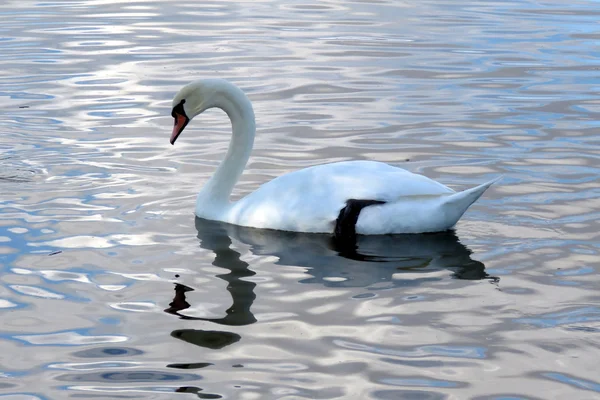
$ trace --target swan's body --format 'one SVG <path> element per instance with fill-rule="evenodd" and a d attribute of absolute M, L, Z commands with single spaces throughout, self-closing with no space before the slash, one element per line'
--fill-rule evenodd
<path fill-rule="evenodd" d="M 417 233 L 443 231 L 452 228 L 471 204 L 476 201 L 495 180 L 459 193 L 429 178 L 383 163 L 371 161 L 346 161 L 315 166 L 289 173 L 273 179 L 237 202 L 230 202 L 229 198 L 233 188 L 243 171 L 251 153 L 255 131 L 254 113 L 250 101 L 239 88 L 223 80 L 202 80 L 190 83 L 180 90 L 173 102 L 173 116 L 175 120 L 171 143 L 175 141 L 190 119 L 209 108 L 216 107 L 223 109 L 232 120 L 233 136 L 226 157 L 210 180 L 205 185 L 198 195 L 195 212 L 198 217 L 248 227 L 300 232 L 332 233 L 343 214 L 339 212 L 346 207 L 349 200 L 371 200 L 383 203 L 370 205 L 360 211 L 355 226 L 357 234 Z"/>

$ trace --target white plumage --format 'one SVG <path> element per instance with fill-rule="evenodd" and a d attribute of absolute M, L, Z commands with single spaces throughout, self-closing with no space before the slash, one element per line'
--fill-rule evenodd
<path fill-rule="evenodd" d="M 349 199 L 384 201 L 384 204 L 368 206 L 360 212 L 356 226 L 356 234 L 418 233 L 442 231 L 452 228 L 470 205 L 480 197 L 497 179 L 468 190 L 457 193 L 442 184 L 423 176 L 384 163 L 371 161 L 348 161 L 319 165 L 288 173 L 262 185 L 257 190 L 236 202 L 230 202 L 229 197 L 233 188 L 243 171 L 251 153 L 255 131 L 254 113 L 250 101 L 240 89 L 227 81 L 211 79 L 192 82 L 180 90 L 173 101 L 173 115 L 176 121 L 170 143 L 175 141 L 183 129 L 192 118 L 209 108 L 216 107 L 223 109 L 231 119 L 233 131 L 232 140 L 224 160 L 215 173 L 198 194 L 196 212 L 198 217 L 249 227 L 301 232 L 330 233 L 334 231 L 337 217 Z"/>

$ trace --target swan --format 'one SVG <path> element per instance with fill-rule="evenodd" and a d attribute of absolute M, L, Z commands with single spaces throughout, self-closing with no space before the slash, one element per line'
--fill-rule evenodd
<path fill-rule="evenodd" d="M 365 160 L 336 162 L 313 166 L 282 175 L 264 184 L 250 194 L 235 202 L 230 202 L 230 195 L 245 167 L 252 151 L 256 128 L 254 111 L 251 102 L 242 90 L 228 81 L 220 79 L 204 79 L 191 82 L 179 90 L 172 102 L 173 131 L 169 141 L 173 145 L 189 122 L 209 108 L 220 108 L 228 115 L 232 126 L 232 138 L 223 161 L 198 193 L 195 210 L 196 217 L 247 227 L 309 233 L 328 233 L 340 238 L 367 235 L 438 232 L 451 229 L 470 206 L 499 178 L 458 193 L 446 186 L 431 179 L 385 163 Z"/>

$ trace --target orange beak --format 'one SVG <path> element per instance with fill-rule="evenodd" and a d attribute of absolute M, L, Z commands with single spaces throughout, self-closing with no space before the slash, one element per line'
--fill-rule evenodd
<path fill-rule="evenodd" d="M 188 123 L 190 119 L 186 116 L 178 113 L 173 113 L 174 119 L 174 125 L 171 137 L 170 138 L 170 143 L 173 145 L 178 137 L 184 129 Z"/>

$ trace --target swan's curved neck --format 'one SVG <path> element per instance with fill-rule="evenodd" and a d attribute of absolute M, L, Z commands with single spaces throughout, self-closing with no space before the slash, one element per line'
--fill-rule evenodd
<path fill-rule="evenodd" d="M 255 134 L 255 116 L 251 103 L 244 93 L 236 87 L 232 86 L 217 95 L 213 106 L 224 110 L 230 119 L 232 127 L 232 138 L 226 156 L 213 175 L 200 191 L 198 195 L 196 206 L 196 215 L 205 215 L 209 213 L 222 211 L 230 205 L 229 198 L 234 187 L 246 165 L 252 150 Z"/>

